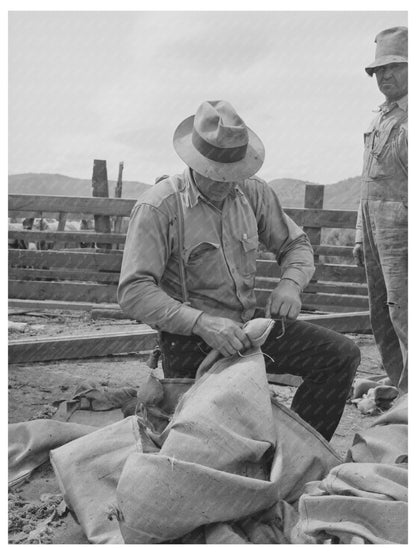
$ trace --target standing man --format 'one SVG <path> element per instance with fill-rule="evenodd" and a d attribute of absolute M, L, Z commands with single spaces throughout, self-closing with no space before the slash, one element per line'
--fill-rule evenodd
<path fill-rule="evenodd" d="M 250 340 L 241 327 L 255 316 L 256 306 L 255 288 L 256 257 L 259 240 L 276 256 L 282 275 L 266 306 L 265 315 L 279 318 L 262 349 L 272 360 L 267 361 L 267 370 L 272 373 L 288 373 L 303 376 L 303 382 L 293 398 L 292 408 L 327 439 L 331 438 L 343 413 L 346 399 L 360 359 L 359 349 L 348 338 L 319 326 L 296 320 L 301 308 L 301 292 L 314 273 L 312 246 L 303 231 L 285 214 L 275 193 L 264 181 L 254 176 L 264 161 L 264 147 L 257 135 L 248 127 L 230 104 L 224 101 L 206 101 L 198 109 L 195 116 L 188 117 L 176 129 L 173 142 L 176 151 L 187 166 L 182 174 L 160 181 L 141 197 L 132 212 L 125 247 L 118 291 L 119 304 L 133 319 L 140 320 L 161 331 L 160 344 L 165 377 L 194 377 L 199 365 L 211 349 L 217 349 L 225 357 L 250 348 Z"/>
<path fill-rule="evenodd" d="M 408 344 L 408 141 L 408 27 L 394 27 L 380 32 L 376 37 L 376 60 L 364 69 L 371 76 L 375 73 L 378 87 L 387 100 L 379 107 L 378 114 L 364 138 L 365 144 L 361 199 L 358 217 L 354 258 L 358 266 L 365 265 L 369 292 L 371 325 L 384 367 L 391 382 L 403 392 L 407 392 L 408 384 L 407 364 Z"/>

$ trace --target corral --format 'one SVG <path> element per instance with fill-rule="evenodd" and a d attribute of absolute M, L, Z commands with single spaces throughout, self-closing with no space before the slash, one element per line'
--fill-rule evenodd
<path fill-rule="evenodd" d="M 84 198 L 33 195 L 9 195 L 9 215 L 14 218 L 56 218 L 60 223 L 56 231 L 40 230 L 9 230 L 9 240 L 53 244 L 52 250 L 9 249 L 9 295 L 11 307 L 58 308 L 73 310 L 108 310 L 113 315 L 121 316 L 117 305 L 116 292 L 126 233 L 114 231 L 121 228 L 121 221 L 126 222 L 135 203 L 134 199 Z M 308 234 L 314 247 L 316 271 L 313 279 L 303 294 L 303 317 L 342 332 L 361 332 L 369 330 L 367 289 L 364 269 L 352 265 L 352 246 L 321 244 L 322 230 L 337 228 L 342 229 L 355 229 L 356 211 L 323 210 L 324 185 L 306 185 L 304 208 L 285 208 L 286 212 Z M 75 344 L 75 339 L 71 340 L 77 358 L 128 352 L 142 343 L 143 349 L 148 349 L 155 333 L 149 330 L 122 337 L 92 338 L 84 349 L 81 343 Z M 10 344 L 10 362 L 72 358 L 70 344 L 49 345 L 46 340 Z M 258 253 L 256 288 L 258 306 L 262 306 L 279 279 L 278 265 L 264 253 Z M 105 232 L 95 230 L 65 231 L 65 223 L 69 217 L 82 219 L 87 216 L 114 220 L 113 230 Z M 94 244 L 95 248 L 65 247 L 69 245 Z"/>
<path fill-rule="evenodd" d="M 9 249 L 9 311 L 11 320 L 26 326 L 26 333 L 12 332 L 9 339 L 9 358 L 12 365 L 9 375 L 9 404 L 10 422 L 50 417 L 53 402 L 68 396 L 82 380 L 93 380 L 103 386 L 141 386 L 149 372 L 144 360 L 156 341 L 156 333 L 148 327 L 127 319 L 116 303 L 116 290 L 126 234 L 118 231 L 122 220 L 125 225 L 135 201 L 131 199 L 85 198 L 20 195 L 9 195 L 9 216 L 15 218 L 57 218 L 58 230 L 9 230 L 9 240 L 54 245 L 48 250 Z M 317 270 L 303 297 L 302 317 L 351 335 L 362 351 L 364 357 L 358 374 L 363 378 L 369 378 L 380 373 L 378 356 L 371 336 L 363 335 L 369 331 L 367 289 L 363 270 L 352 265 L 352 245 L 322 245 L 323 230 L 334 228 L 351 229 L 355 227 L 356 211 L 323 210 L 324 186 L 310 185 L 306 187 L 305 209 L 285 208 L 286 212 L 307 232 L 314 246 Z M 58 511 L 59 492 L 50 465 L 44 465 L 28 483 L 12 494 L 10 514 L 18 523 L 9 537 L 12 543 L 31 543 L 30 537 L 37 537 L 34 543 L 86 543 L 85 537 L 69 515 L 55 516 L 56 527 L 45 527 L 49 534 L 36 536 L 37 531 L 41 529 L 42 519 L 25 513 L 27 507 L 35 507 L 39 511 Z M 353 405 L 347 405 L 343 419 L 331 443 L 341 454 L 345 453 L 354 433 L 370 424 L 375 418 L 361 415 Z M 278 267 L 265 252 L 259 252 L 256 288 L 259 307 L 263 304 L 268 293 L 279 280 Z M 65 229 L 65 222 L 90 218 L 105 217 L 113 221 L 112 232 L 92 230 L 75 231 Z M 270 382 L 282 403 L 289 405 L 297 384 L 290 376 L 270 376 Z M 38 501 L 45 492 L 49 497 Z M 160 367 L 154 372 L 162 376 Z"/>

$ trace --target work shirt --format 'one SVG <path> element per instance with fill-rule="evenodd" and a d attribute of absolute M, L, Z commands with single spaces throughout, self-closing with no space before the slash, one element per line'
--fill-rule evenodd
<path fill-rule="evenodd" d="M 263 180 L 255 177 L 236 183 L 225 201 L 221 210 L 217 208 L 198 190 L 190 170 L 186 169 L 183 173 L 157 183 L 140 198 L 132 211 L 126 241 L 118 291 L 119 304 L 129 316 L 160 330 L 191 336 L 193 326 L 202 312 L 243 322 L 252 318 L 256 307 L 255 291 L 256 256 L 259 240 L 275 255 L 282 269 L 282 277 L 293 279 L 303 290 L 314 273 L 313 251 L 309 241 L 301 229 L 284 213 L 276 194 Z M 172 182 L 176 184 L 183 210 L 184 222 L 183 253 L 189 304 L 183 304 L 179 267 L 178 233 L 179 229 L 177 200 Z"/>
<path fill-rule="evenodd" d="M 364 157 L 361 194 L 361 201 L 376 200 L 391 202 L 403 202 L 407 207 L 408 197 L 407 182 L 408 152 L 408 94 L 395 102 L 385 102 L 379 108 L 379 113 L 364 136 Z M 361 202 L 358 212 L 356 231 L 356 242 L 363 242 Z"/>

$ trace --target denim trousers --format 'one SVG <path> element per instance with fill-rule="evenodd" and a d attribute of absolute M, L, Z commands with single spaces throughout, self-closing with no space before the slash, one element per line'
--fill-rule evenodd
<path fill-rule="evenodd" d="M 272 374 L 290 374 L 302 377 L 303 381 L 296 391 L 291 407 L 299 416 L 313 427 L 326 439 L 330 440 L 341 418 L 360 359 L 360 351 L 353 341 L 341 334 L 311 323 L 299 320 L 286 321 L 283 334 L 282 320 L 278 320 L 261 349 L 265 355 L 266 372 Z M 161 332 L 160 345 L 162 356 L 162 362 L 165 378 L 180 377 L 193 378 L 199 365 L 211 349 L 199 336 L 184 336 Z"/>
<path fill-rule="evenodd" d="M 384 368 L 392 383 L 405 393 L 408 389 L 408 209 L 405 203 L 401 201 L 369 200 L 361 200 L 365 265 L 369 292 L 370 318 L 376 344 L 379 350 Z"/>

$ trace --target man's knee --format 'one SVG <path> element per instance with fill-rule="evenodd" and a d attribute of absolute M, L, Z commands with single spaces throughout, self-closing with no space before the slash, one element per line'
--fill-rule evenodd
<path fill-rule="evenodd" d="M 342 335 L 343 339 L 339 346 L 341 359 L 342 359 L 346 368 L 350 370 L 351 374 L 355 374 L 361 360 L 361 352 L 358 346 L 350 339 Z"/>

